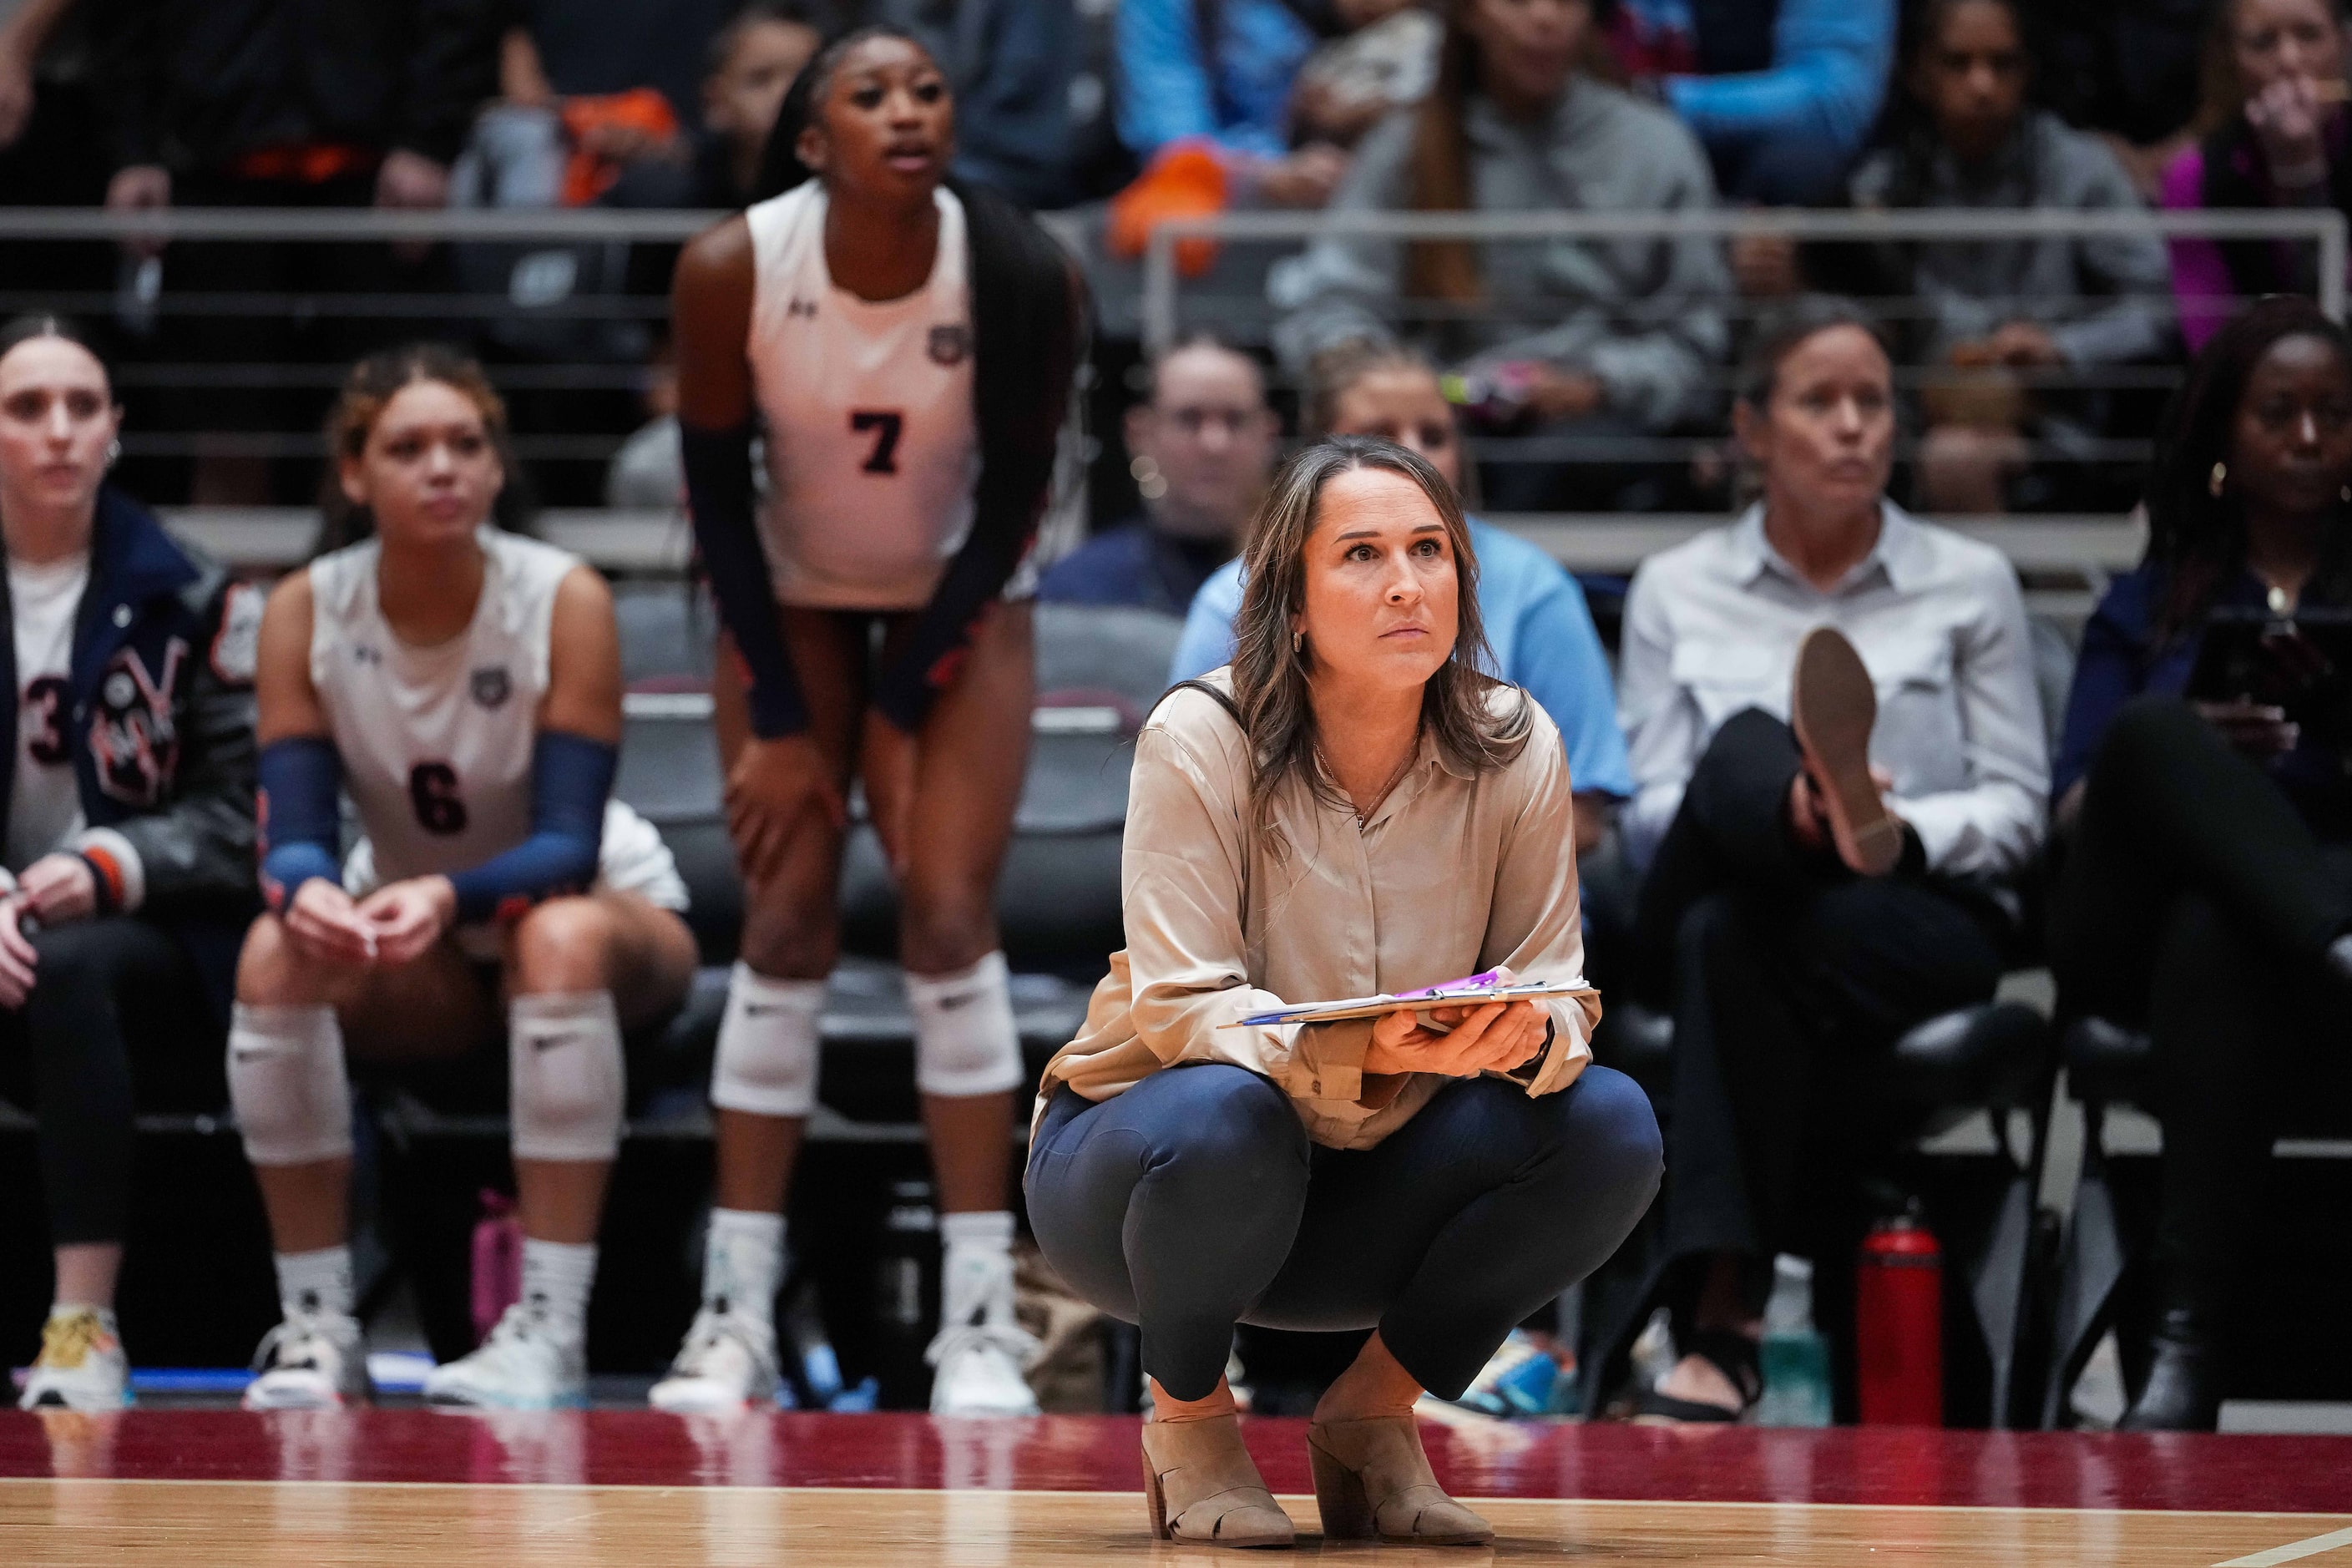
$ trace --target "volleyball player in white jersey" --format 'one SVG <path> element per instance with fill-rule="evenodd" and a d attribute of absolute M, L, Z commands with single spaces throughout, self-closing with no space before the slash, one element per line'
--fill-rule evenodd
<path fill-rule="evenodd" d="M 478 366 L 449 351 L 425 346 L 376 356 L 355 368 L 330 425 L 346 535 L 359 537 L 278 584 L 263 616 L 257 664 L 266 913 L 250 929 L 239 964 L 228 1066 L 233 1099 L 270 1217 L 285 1319 L 268 1339 L 245 1403 L 259 1409 L 337 1405 L 368 1394 L 347 1238 L 352 1117 L 344 1054 L 382 1062 L 457 1058 L 508 1034 L 516 1180 L 524 1240 L 522 1295 L 480 1349 L 430 1373 L 425 1392 L 436 1403 L 537 1408 L 583 1401 L 583 1328 L 600 1212 L 623 1110 L 622 1031 L 677 1008 L 696 962 L 680 881 L 656 832 L 609 796 L 622 721 L 617 635 L 609 591 L 595 572 L 565 552 L 493 527 L 490 510 L 503 483 L 504 411 Z M 366 836 L 347 867 L 339 863 L 338 790 L 348 791 Z"/>
<path fill-rule="evenodd" d="M 946 78 L 907 35 L 866 28 L 822 49 L 789 94 L 770 152 L 769 198 L 692 243 L 677 271 L 675 312 L 685 454 L 697 532 L 731 642 L 716 689 L 730 821 L 750 893 L 743 942 L 716 1054 L 718 1177 L 702 1310 L 654 1404 L 674 1411 L 723 1408 L 770 1396 L 777 1380 L 772 1311 L 782 1253 L 782 1199 L 815 1085 L 824 982 L 837 955 L 836 893 L 848 784 L 858 775 L 900 892 L 900 945 L 916 1031 L 917 1079 L 938 1180 L 945 1256 L 932 1408 L 948 1414 L 1034 1411 L 1020 1363 L 1031 1342 L 1013 1321 L 1008 1193 L 1012 1093 L 1025 1081 L 992 903 L 1025 762 L 1034 678 L 1029 605 L 1016 579 L 1045 500 L 1077 351 L 1083 297 L 1065 255 L 1003 197 L 948 180 L 953 111 Z M 766 494 L 755 502 L 750 450 L 754 422 L 763 427 Z"/>

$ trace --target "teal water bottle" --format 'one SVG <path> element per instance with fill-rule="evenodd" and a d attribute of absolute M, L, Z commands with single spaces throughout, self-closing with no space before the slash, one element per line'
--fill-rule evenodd
<path fill-rule="evenodd" d="M 1812 1312 L 1813 1266 L 1809 1259 L 1781 1254 L 1775 1258 L 1773 1288 L 1766 1307 L 1761 1357 L 1764 1391 L 1754 1415 L 1758 1426 L 1822 1427 L 1832 1424 L 1828 1346 L 1814 1326 Z"/>

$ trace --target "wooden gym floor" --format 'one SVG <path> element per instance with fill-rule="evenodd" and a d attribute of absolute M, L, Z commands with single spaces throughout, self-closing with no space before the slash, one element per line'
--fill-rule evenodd
<path fill-rule="evenodd" d="M 1137 1490 L 1134 1422 L 1115 1417 L 941 1422 L 917 1415 L 751 1415 L 730 1420 L 671 1418 L 644 1411 L 483 1415 L 387 1409 L 313 1416 L 153 1409 L 110 1418 L 0 1414 L 0 1564 L 311 1567 L 404 1562 L 475 1568 L 827 1564 L 1003 1568 L 1129 1561 L 1204 1564 L 1241 1560 L 1148 1540 Z M 1463 1418 L 1425 1429 L 1440 1479 L 1486 1511 L 1504 1537 L 1490 1552 L 1302 1543 L 1319 1562 L 1474 1563 L 1538 1559 L 1678 1564 L 2026 1563 L 2352 1567 L 2352 1438 L 1831 1430 L 1821 1432 L 1497 1424 Z M 1299 1422 L 1265 1420 L 1248 1429 L 1262 1468 L 1305 1531 L 1314 1527 Z"/>

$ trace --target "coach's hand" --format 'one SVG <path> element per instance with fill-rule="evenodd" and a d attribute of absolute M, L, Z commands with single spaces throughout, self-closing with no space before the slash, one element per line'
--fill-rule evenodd
<path fill-rule="evenodd" d="M 358 913 L 373 932 L 375 963 L 387 965 L 404 965 L 423 956 L 455 921 L 457 898 L 454 887 L 446 876 L 434 875 L 396 881 L 374 891 L 358 905 Z"/>
<path fill-rule="evenodd" d="M 831 765 L 810 736 L 795 735 L 771 739 L 751 738 L 744 742 L 728 776 L 725 795 L 730 827 L 745 882 L 756 888 L 772 880 L 782 869 L 792 841 L 812 814 L 820 814 L 838 831 L 846 826 L 846 810 Z"/>
<path fill-rule="evenodd" d="M 19 919 L 26 905 L 21 895 L 11 895 L 0 901 L 0 1008 L 14 1010 L 22 1005 L 35 985 L 37 954 L 19 929 Z"/>
<path fill-rule="evenodd" d="M 1532 1001 L 1489 1002 L 1474 1007 L 1402 1008 L 1376 1019 L 1361 1070 L 1368 1074 L 1436 1073 L 1450 1077 L 1470 1077 L 1487 1070 L 1507 1071 L 1520 1067 L 1542 1047 L 1549 1020 Z M 1444 1030 L 1423 1027 L 1419 1019 L 1423 1010 Z M 1508 969 L 1499 969 L 1497 982 L 1507 985 L 1514 977 Z"/>
<path fill-rule="evenodd" d="M 315 962 L 343 964 L 364 964 L 374 961 L 377 938 L 371 924 L 362 917 L 348 892 L 321 877 L 314 877 L 301 885 L 283 918 L 288 935 L 302 956 Z"/>
<path fill-rule="evenodd" d="M 859 755 L 859 772 L 872 824 L 894 878 L 903 882 L 906 872 L 916 784 L 917 739 L 875 710 L 868 710 L 865 720 Z"/>

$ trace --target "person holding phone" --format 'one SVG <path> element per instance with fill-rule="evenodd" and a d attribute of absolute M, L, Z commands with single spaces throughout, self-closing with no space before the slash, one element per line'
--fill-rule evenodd
<path fill-rule="evenodd" d="M 2142 565 L 2115 581 L 2086 626 L 2053 777 L 2062 859 L 2051 911 L 2051 953 L 2064 1013 L 2146 1026 L 2152 1035 L 2165 1149 L 2158 1242 L 2161 1300 L 2153 1365 L 2123 1424 L 2139 1429 L 2213 1428 L 2223 1393 L 2218 1332 L 2254 1215 L 2268 1152 L 2288 1104 L 2351 1082 L 2344 1022 L 2352 991 L 2352 793 L 2342 724 L 2299 723 L 2284 710 L 2190 687 L 2210 616 L 2234 612 L 2281 615 L 2313 606 L 2352 607 L 2352 337 L 2305 299 L 2273 296 L 2224 327 L 2199 356 L 2162 425 L 2146 493 L 2150 538 Z"/>
<path fill-rule="evenodd" d="M 1478 1542 L 1493 1531 L 1435 1486 L 1411 1415 L 1423 1391 L 1457 1398 L 1515 1325 L 1606 1260 L 1649 1205 L 1663 1171 L 1659 1131 L 1645 1095 L 1626 1077 L 1590 1063 L 1598 1002 L 1590 994 L 1317 1024 L 1253 1026 L 1242 1021 L 1290 1005 L 1396 994 L 1490 970 L 1534 982 L 1576 981 L 1583 972 L 1570 773 L 1558 728 L 1523 689 L 1489 678 L 1471 540 L 1452 485 L 1422 458 L 1383 440 L 1340 437 L 1287 462 L 1253 522 L 1233 662 L 1166 697 L 1138 738 L 1122 869 L 1126 947 L 1095 992 L 1082 1032 L 1048 1064 L 1036 1107 L 1026 1184 L 1032 1225 L 1046 1258 L 1083 1299 L 1139 1328 L 1154 1411 L 1142 1435 L 1150 1515 L 1159 1537 L 1229 1545 L 1287 1545 L 1293 1530 L 1244 1450 L 1224 1370 L 1234 1324 L 1373 1332 L 1320 1401 L 1307 1436 L 1326 1537 Z"/>

